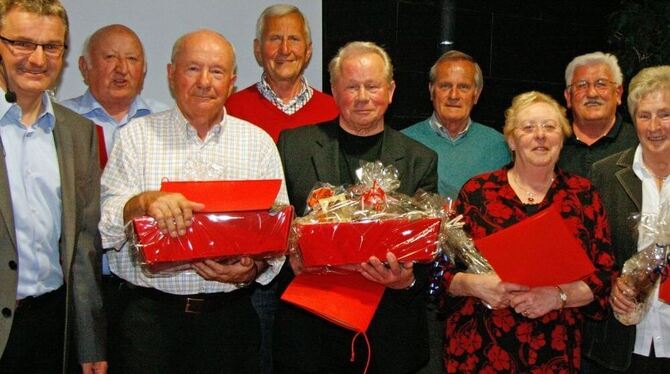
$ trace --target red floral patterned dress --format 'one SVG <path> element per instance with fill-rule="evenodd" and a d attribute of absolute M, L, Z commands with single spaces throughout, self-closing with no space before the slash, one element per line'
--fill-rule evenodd
<path fill-rule="evenodd" d="M 539 318 L 528 319 L 508 308 L 490 311 L 478 299 L 471 297 L 455 297 L 444 294 L 442 307 L 446 313 L 446 337 L 444 351 L 445 370 L 450 373 L 577 373 L 580 365 L 580 349 L 583 318 L 603 319 L 608 313 L 607 297 L 611 286 L 610 281 L 614 263 L 610 247 L 610 232 L 600 197 L 587 179 L 557 170 L 557 175 L 544 200 L 538 207 L 539 211 L 555 203 L 570 229 L 580 241 L 597 269 L 593 274 L 583 280 L 593 292 L 595 300 L 588 305 L 578 308 L 565 308 L 561 311 L 554 310 Z M 510 226 L 528 217 L 527 207 L 518 198 L 508 183 L 507 168 L 473 178 L 464 185 L 459 195 L 457 209 L 465 217 L 466 227 L 474 238 L 480 238 Z M 443 289 L 447 291 L 454 275 L 464 269 L 458 265 L 445 264 L 446 270 L 443 279 Z"/>

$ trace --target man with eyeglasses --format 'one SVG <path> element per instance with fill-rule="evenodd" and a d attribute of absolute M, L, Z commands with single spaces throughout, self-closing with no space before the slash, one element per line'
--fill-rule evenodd
<path fill-rule="evenodd" d="M 565 72 L 566 88 L 564 92 L 567 106 L 572 111 L 572 123 L 573 135 L 565 140 L 559 161 L 559 166 L 565 170 L 587 177 L 591 177 L 591 167 L 593 163 L 610 155 L 624 150 L 637 144 L 638 142 L 634 127 L 629 123 L 624 121 L 622 115 L 617 112 L 617 108 L 620 104 L 623 91 L 623 75 L 619 66 L 616 56 L 601 52 L 594 52 L 576 57 L 568 65 Z"/>
<path fill-rule="evenodd" d="M 47 91 L 55 85 L 61 71 L 68 30 L 67 13 L 58 0 L 0 0 L 0 149 L 0 264 L 0 373 L 53 373 L 66 371 L 63 358 L 74 356 L 70 351 L 70 342 L 84 373 L 105 373 L 107 366 L 105 359 L 105 327 L 99 281 L 100 257 L 95 246 L 100 203 L 98 149 L 96 134 L 92 125 L 85 119 L 52 101 Z"/>

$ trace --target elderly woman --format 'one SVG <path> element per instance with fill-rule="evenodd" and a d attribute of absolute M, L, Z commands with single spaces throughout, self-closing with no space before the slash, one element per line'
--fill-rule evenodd
<path fill-rule="evenodd" d="M 564 138 L 571 133 L 563 108 L 549 96 L 535 91 L 516 96 L 505 115 L 504 135 L 514 155 L 514 162 L 500 170 L 474 177 L 462 187 L 456 209 L 465 216 L 466 226 L 475 238 L 486 236 L 508 227 L 552 205 L 557 206 L 569 229 L 579 241 L 597 270 L 590 275 L 570 283 L 530 288 L 524 285 L 504 282 L 494 273 L 479 275 L 466 273 L 457 265 L 448 265 L 444 277 L 446 321 L 445 370 L 451 373 L 489 372 L 522 373 L 536 372 L 549 373 L 577 373 L 580 363 L 581 328 L 584 318 L 600 318 L 605 317 L 613 262 L 610 252 L 609 229 L 600 199 L 587 179 L 564 172 L 556 167 Z"/>
<path fill-rule="evenodd" d="M 604 204 L 612 214 L 607 217 L 613 229 L 613 247 L 616 251 L 616 267 L 620 270 L 625 261 L 637 251 L 646 247 L 649 243 L 641 235 L 639 241 L 629 231 L 627 221 L 631 213 L 658 214 L 661 203 L 667 203 L 670 198 L 670 183 L 668 179 L 670 172 L 670 66 L 659 66 L 642 70 L 630 81 L 628 101 L 628 108 L 634 121 L 640 145 L 609 157 L 596 163 L 593 168 L 593 181 L 600 189 Z M 624 326 L 613 318 L 597 323 L 591 323 L 585 334 L 585 354 L 589 359 L 590 373 L 670 373 L 670 305 L 658 300 L 658 286 L 651 293 L 652 304 L 649 311 L 637 326 Z M 619 279 L 613 285 L 610 300 L 613 310 L 624 315 L 633 309 L 635 292 Z"/>

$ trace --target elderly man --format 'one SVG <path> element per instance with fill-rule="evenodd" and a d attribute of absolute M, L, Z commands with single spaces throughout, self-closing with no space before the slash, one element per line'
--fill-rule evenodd
<path fill-rule="evenodd" d="M 85 42 L 82 54 L 79 59 L 79 67 L 85 83 L 90 87 L 83 95 L 64 101 L 62 104 L 94 122 L 96 126 L 100 151 L 100 166 L 104 168 L 112 149 L 114 139 L 119 129 L 132 120 L 152 113 L 169 109 L 166 105 L 140 97 L 146 72 L 146 63 L 142 43 L 134 31 L 124 25 L 112 24 L 101 28 L 93 33 Z M 102 281 L 105 306 L 108 324 L 109 346 L 117 346 L 118 295 L 118 279 L 110 273 L 107 256 L 103 255 Z M 112 370 L 118 350 L 113 349 L 109 351 L 109 362 Z"/>
<path fill-rule="evenodd" d="M 634 128 L 630 123 L 624 122 L 621 114 L 617 113 L 617 106 L 621 104 L 621 99 L 623 91 L 623 76 L 615 55 L 599 52 L 595 52 L 575 57 L 568 65 L 565 72 L 566 87 L 564 94 L 568 107 L 572 112 L 572 123 L 573 135 L 564 142 L 559 161 L 559 166 L 567 171 L 590 178 L 593 163 L 610 155 L 634 146 L 639 143 Z"/>
<path fill-rule="evenodd" d="M 303 75 L 312 54 L 311 32 L 307 19 L 297 7 L 287 4 L 276 4 L 268 7 L 262 12 L 257 21 L 254 45 L 254 54 L 258 63 L 263 69 L 260 81 L 232 95 L 226 103 L 226 108 L 230 114 L 253 123 L 266 131 L 276 142 L 280 132 L 285 129 L 332 120 L 337 116 L 338 110 L 332 97 L 309 86 Z M 260 317 L 262 336 L 261 352 L 262 360 L 262 372 L 268 374 L 272 372 L 272 334 L 274 315 L 278 302 L 276 281 L 266 286 L 254 288 L 252 302 Z"/>
<path fill-rule="evenodd" d="M 84 44 L 82 54 L 79 58 L 79 68 L 88 90 L 81 96 L 65 100 L 62 104 L 92 121 L 97 125 L 101 150 L 100 154 L 101 166 L 104 167 L 111 150 L 117 131 L 133 119 L 168 109 L 166 105 L 140 96 L 143 86 L 147 66 L 141 41 L 134 31 L 124 25 L 112 24 L 101 28 L 93 33 Z"/>
<path fill-rule="evenodd" d="M 55 84 L 62 69 L 68 31 L 67 12 L 58 0 L 0 0 L 0 145 L 2 149 L 0 167 L 0 260 L 4 265 L 0 271 L 0 373 L 51 373 L 65 371 L 63 357 L 77 356 L 84 372 L 106 372 L 105 349 L 105 327 L 99 281 L 100 257 L 94 245 L 99 217 L 99 170 L 97 141 L 93 127 L 87 120 L 53 102 L 46 91 Z M 63 342 L 76 342 L 75 355 Z"/>
<path fill-rule="evenodd" d="M 502 135 L 493 129 L 471 120 L 470 113 L 480 97 L 483 87 L 483 76 L 480 67 L 472 57 L 460 51 L 452 50 L 443 54 L 430 69 L 429 78 L 429 90 L 434 110 L 432 116 L 403 130 L 404 134 L 422 143 L 438 153 L 438 190 L 441 195 L 455 198 L 463 184 L 471 177 L 484 172 L 498 169 L 510 161 L 510 153 Z"/>
<path fill-rule="evenodd" d="M 340 111 L 339 119 L 312 126 L 308 126 L 283 132 L 277 145 L 286 171 L 286 178 L 290 200 L 299 215 L 304 212 L 308 194 L 316 182 L 324 182 L 337 185 L 356 183 L 356 170 L 361 160 L 368 161 L 380 160 L 385 164 L 393 164 L 399 171 L 401 186 L 397 191 L 412 195 L 419 188 L 435 192 L 437 179 L 436 167 L 437 156 L 432 150 L 384 125 L 384 115 L 392 99 L 395 88 L 390 58 L 382 48 L 370 42 L 352 42 L 341 48 L 329 65 L 332 92 Z M 428 360 L 428 340 L 425 308 L 427 269 L 426 265 L 399 264 L 394 255 L 387 255 L 388 266 L 373 256 L 363 267 L 363 276 L 386 287 L 382 300 L 367 332 L 372 347 L 369 373 L 412 373 Z M 363 344 L 352 345 L 353 332 L 346 330 L 290 305 L 281 302 L 275 321 L 274 351 L 275 373 L 359 373 L 363 370 L 368 352 Z M 280 281 L 283 288 L 293 277 L 293 272 L 285 264 Z M 353 347 L 355 360 L 350 362 Z"/>
<path fill-rule="evenodd" d="M 438 153 L 438 190 L 441 195 L 455 199 L 462 185 L 470 178 L 484 172 L 498 169 L 510 161 L 510 153 L 502 135 L 494 129 L 471 120 L 470 113 L 478 101 L 483 89 L 483 75 L 478 63 L 470 56 L 455 49 L 444 53 L 434 64 L 429 71 L 429 90 L 434 110 L 432 116 L 403 130 L 404 134 L 422 143 Z M 421 371 L 426 373 L 442 370 L 444 328 L 437 312 L 437 306 L 432 304 L 428 306 L 431 337 L 431 363 Z M 435 293 L 440 282 L 438 277 L 430 289 Z"/>
<path fill-rule="evenodd" d="M 303 75 L 312 54 L 311 31 L 307 20 L 296 6 L 285 4 L 276 4 L 265 9 L 258 18 L 254 43 L 254 54 L 258 63 L 264 70 L 259 82 L 231 96 L 226 105 L 228 113 L 251 122 L 262 128 L 276 140 L 282 130 L 334 119 L 339 112 L 331 96 L 310 87 Z"/>
<path fill-rule="evenodd" d="M 235 57 L 233 47 L 222 35 L 210 30 L 199 30 L 180 37 L 174 45 L 168 71 L 168 81 L 177 105 L 174 109 L 136 119 L 120 131 L 102 180 L 102 216 L 100 225 L 103 247 L 117 249 L 108 253 L 112 272 L 124 280 L 122 290 L 123 308 L 119 325 L 122 340 L 117 349 L 121 352 L 119 366 L 122 373 L 249 373 L 258 371 L 259 322 L 250 300 L 250 291 L 242 286 L 255 282 L 266 284 L 273 280 L 284 260 L 256 261 L 244 256 L 238 262 L 220 263 L 209 260 L 193 264 L 189 269 L 158 276 L 147 275 L 137 264 L 127 243 L 123 227 L 133 218 L 144 215 L 153 216 L 162 232 L 173 237 L 185 234 L 193 213 L 203 208 L 203 204 L 185 199 L 180 193 L 158 192 L 162 179 L 183 180 L 200 166 L 207 170 L 219 170 L 217 178 L 234 180 L 257 179 L 283 179 L 281 163 L 272 139 L 266 133 L 249 123 L 226 114 L 224 103 L 231 92 L 235 81 Z M 277 202 L 288 202 L 283 185 Z"/>

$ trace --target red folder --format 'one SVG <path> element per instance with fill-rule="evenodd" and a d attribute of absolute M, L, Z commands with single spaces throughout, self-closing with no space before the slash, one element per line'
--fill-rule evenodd
<path fill-rule="evenodd" d="M 267 210 L 273 205 L 281 186 L 281 179 L 273 179 L 271 180 L 250 180 L 228 181 L 163 181 L 161 185 L 161 191 L 172 192 L 179 192 L 189 200 L 205 204 L 204 208 L 201 213 L 216 212 L 260 210 Z"/>
<path fill-rule="evenodd" d="M 475 245 L 488 261 L 503 281 L 526 285 L 530 287 L 548 286 L 572 282 L 583 278 L 594 272 L 595 268 L 578 240 L 568 228 L 556 208 L 552 206 L 512 226 L 483 238 L 475 240 Z"/>
<path fill-rule="evenodd" d="M 324 274 L 320 275 L 304 273 L 295 277 L 282 295 L 281 299 L 311 312 L 342 327 L 361 333 L 366 331 L 375 313 L 384 292 L 384 287 L 380 284 L 369 281 L 359 274 Z"/>

